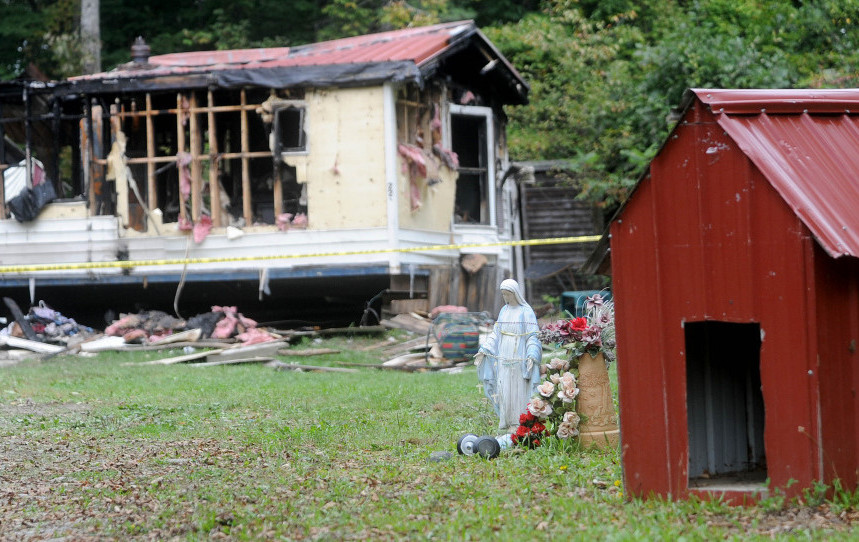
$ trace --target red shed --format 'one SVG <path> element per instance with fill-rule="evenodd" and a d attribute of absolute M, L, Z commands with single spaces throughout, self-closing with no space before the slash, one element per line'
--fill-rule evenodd
<path fill-rule="evenodd" d="M 859 356 L 856 352 L 859 330 L 859 90 L 696 90 L 686 94 L 682 117 L 610 227 L 611 262 L 617 314 L 618 364 L 624 476 L 628 494 L 677 498 L 717 493 L 738 502 L 765 490 L 765 481 L 793 496 L 819 480 L 829 483 L 838 478 L 848 487 L 856 487 L 859 464 Z"/>

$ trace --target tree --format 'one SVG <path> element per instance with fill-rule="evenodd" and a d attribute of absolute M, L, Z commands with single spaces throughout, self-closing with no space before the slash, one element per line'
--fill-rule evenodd
<path fill-rule="evenodd" d="M 83 53 L 83 69 L 84 73 L 96 73 L 101 71 L 101 49 L 99 0 L 81 0 L 81 22 L 80 24 L 81 46 Z"/>

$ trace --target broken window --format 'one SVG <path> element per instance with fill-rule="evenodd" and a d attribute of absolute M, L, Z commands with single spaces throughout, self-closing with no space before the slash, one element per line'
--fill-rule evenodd
<path fill-rule="evenodd" d="M 450 104 L 451 149 L 459 158 L 458 176 L 455 200 L 455 222 L 461 224 L 495 225 L 494 154 L 493 147 L 492 110 L 487 107 Z"/>
<path fill-rule="evenodd" d="M 305 126 L 305 108 L 303 102 L 295 101 L 287 101 L 276 104 L 274 108 L 274 122 L 273 133 L 275 137 L 275 151 L 282 154 L 305 153 L 307 149 Z"/>

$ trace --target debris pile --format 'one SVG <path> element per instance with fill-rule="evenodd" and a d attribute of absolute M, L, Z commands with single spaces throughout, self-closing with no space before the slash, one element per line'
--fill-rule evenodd
<path fill-rule="evenodd" d="M 134 365 L 162 365 L 187 364 L 199 367 L 252 363 L 264 363 L 278 370 L 355 372 L 351 369 L 281 362 L 276 356 L 301 357 L 340 353 L 328 348 L 288 348 L 290 340 L 311 338 L 314 343 L 321 343 L 323 336 L 342 335 L 350 336 L 383 333 L 393 329 L 406 331 L 360 349 L 377 354 L 379 364 L 333 362 L 339 365 L 352 365 L 369 368 L 409 371 L 434 371 L 457 372 L 470 363 L 476 346 L 477 335 L 486 332 L 483 319 L 461 307 L 447 306 L 438 307 L 429 314 L 412 312 L 394 315 L 381 321 L 380 325 L 325 329 L 307 328 L 284 330 L 260 327 L 256 321 L 246 317 L 233 306 L 211 306 L 212 311 L 186 319 L 178 318 L 160 310 L 146 310 L 133 314 L 122 314 L 101 333 L 81 325 L 41 302 L 24 315 L 12 299 L 3 298 L 15 319 L 0 332 L 0 367 L 24 358 L 39 354 L 44 359 L 61 354 L 93 355 L 101 351 L 132 351 L 171 350 L 164 356 Z M 454 333 L 448 321 L 452 319 L 466 324 Z"/>
<path fill-rule="evenodd" d="M 4 298 L 4 301 L 13 314 L 14 320 L 4 328 L 0 330 L 0 336 L 13 337 L 54 344 L 68 345 L 80 342 L 96 334 L 92 328 L 78 324 L 74 319 L 66 317 L 46 304 L 41 300 L 37 306 L 31 307 L 25 316 L 11 298 Z"/>
<path fill-rule="evenodd" d="M 156 343 L 176 333 L 196 329 L 200 330 L 199 338 L 224 340 L 233 339 L 246 345 L 276 340 L 277 336 L 257 327 L 257 322 L 240 314 L 235 306 L 213 306 L 211 312 L 200 314 L 186 320 L 176 318 L 159 310 L 143 311 L 136 314 L 124 314 L 105 329 L 105 335 L 122 337 L 126 343 Z"/>
<path fill-rule="evenodd" d="M 468 365 L 477 349 L 480 334 L 489 333 L 487 314 L 469 313 L 465 307 L 446 305 L 433 308 L 426 316 L 415 312 L 400 314 L 381 321 L 381 325 L 389 329 L 402 329 L 418 337 L 402 342 L 380 343 L 369 348 L 378 348 L 388 359 L 376 367 L 386 369 L 397 369 L 410 371 L 427 370 L 461 370 L 463 366 Z M 458 323 L 455 329 L 449 325 L 448 317 L 454 318 Z"/>

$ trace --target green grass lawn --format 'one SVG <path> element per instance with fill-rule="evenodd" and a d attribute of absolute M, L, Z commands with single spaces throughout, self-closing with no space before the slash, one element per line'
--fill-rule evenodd
<path fill-rule="evenodd" d="M 619 453 L 615 451 L 587 451 L 549 446 L 522 453 L 505 453 L 494 461 L 459 455 L 439 463 L 428 460 L 432 451 L 455 451 L 456 440 L 464 433 L 490 434 L 497 423 L 471 366 L 458 374 L 361 370 L 357 373 L 281 372 L 259 365 L 208 367 L 126 365 L 182 353 L 177 351 L 58 358 L 0 368 L 0 539 L 229 539 L 246 540 L 439 539 L 462 540 L 598 539 L 649 540 L 792 537 L 817 539 L 854 538 L 855 499 L 778 507 L 776 498 L 756 508 L 732 508 L 719 503 L 628 500 L 623 494 Z M 312 358 L 280 358 L 304 364 L 378 363 L 379 359 L 356 348 L 378 341 L 378 337 L 357 340 L 333 339 L 312 346 L 341 348 L 343 353 Z"/>

